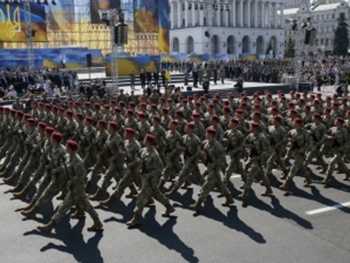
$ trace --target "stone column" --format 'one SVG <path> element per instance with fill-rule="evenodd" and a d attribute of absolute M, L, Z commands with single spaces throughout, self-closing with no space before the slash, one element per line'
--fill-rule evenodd
<path fill-rule="evenodd" d="M 226 6 L 227 6 L 225 3 L 224 7 L 224 11 L 223 9 L 224 15 L 224 27 L 229 27 L 230 25 L 229 26 L 230 18 L 229 20 L 230 10 L 227 10 Z"/>
<path fill-rule="evenodd" d="M 243 4 L 244 4 L 243 0 L 240 0 L 239 5 L 239 19 L 240 17 L 239 21 L 240 27 L 243 27 L 244 26 L 244 22 L 243 17 L 244 16 L 243 9 Z"/>
<path fill-rule="evenodd" d="M 232 26 L 235 27 L 236 27 L 237 16 L 236 15 L 236 0 L 233 0 L 232 3 L 231 12 Z"/>
<path fill-rule="evenodd" d="M 189 9 L 188 11 L 189 3 L 187 2 L 185 2 L 185 12 L 184 10 L 185 14 L 185 28 L 186 28 L 188 27 L 190 23 L 189 22 Z"/>
<path fill-rule="evenodd" d="M 251 26 L 251 20 L 252 16 L 251 15 L 251 4 L 252 4 L 251 0 L 249 0 L 245 3 L 247 4 L 247 27 L 250 28 Z"/>
<path fill-rule="evenodd" d="M 257 0 L 255 0 L 254 3 L 254 27 L 257 28 L 258 26 L 258 4 Z"/>
<path fill-rule="evenodd" d="M 181 2 L 177 2 L 177 7 L 179 8 L 177 8 L 178 22 L 177 20 L 178 24 L 178 28 L 182 28 L 182 4 Z"/>
<path fill-rule="evenodd" d="M 200 19 L 199 24 L 200 26 L 204 26 L 204 17 L 205 9 L 201 10 L 200 9 L 200 2 L 199 4 L 199 10 L 198 8 L 199 12 L 199 21 Z"/>
<path fill-rule="evenodd" d="M 280 28 L 283 28 L 284 24 L 284 7 L 283 3 L 280 3 Z"/>
<path fill-rule="evenodd" d="M 278 23 L 277 22 L 277 3 L 273 3 L 273 24 L 274 28 L 277 28 L 278 24 L 277 26 Z"/>
<path fill-rule="evenodd" d="M 267 27 L 270 28 L 271 28 L 271 6 L 270 2 L 267 2 Z"/>
<path fill-rule="evenodd" d="M 218 8 L 215 12 L 215 16 L 216 26 L 221 26 L 221 6 L 219 3 Z"/>
<path fill-rule="evenodd" d="M 175 10 L 176 4 L 175 2 L 171 2 L 171 28 L 173 29 L 175 28 L 176 16 Z"/>
<path fill-rule="evenodd" d="M 266 24 L 266 20 L 265 9 L 265 2 L 261 2 L 261 20 L 262 28 L 265 28 Z"/>
<path fill-rule="evenodd" d="M 192 19 L 192 25 L 193 27 L 196 26 L 197 18 L 197 11 L 199 10 L 195 10 L 195 5 L 196 4 L 192 3 L 192 15 L 191 13 Z"/>

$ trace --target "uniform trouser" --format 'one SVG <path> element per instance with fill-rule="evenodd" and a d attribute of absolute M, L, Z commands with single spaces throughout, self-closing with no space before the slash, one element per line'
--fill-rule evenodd
<path fill-rule="evenodd" d="M 9 140 L 6 140 L 5 144 L 1 147 L 0 152 L 0 160 L 4 158 L 7 154 L 6 153 L 10 150 L 8 149 L 14 148 L 14 150 L 16 149 L 17 145 L 14 141 L 7 139 Z"/>
<path fill-rule="evenodd" d="M 285 163 L 282 159 L 282 157 L 283 155 L 281 150 L 274 150 L 270 157 L 269 157 L 267 161 L 266 170 L 265 174 L 268 175 L 269 175 L 272 173 L 272 169 L 273 169 L 275 163 L 280 166 L 284 174 L 286 175 L 288 174 L 287 169 Z"/>
<path fill-rule="evenodd" d="M 23 151 L 20 146 L 18 146 L 14 144 L 12 147 L 11 146 L 7 152 L 5 152 L 5 156 L 6 155 L 4 162 L 3 161 L 3 166 L 6 167 L 9 163 L 12 156 L 16 151 L 19 151 L 23 152 Z M 2 159 L 0 156 L 0 160 Z"/>
<path fill-rule="evenodd" d="M 311 162 L 314 157 L 318 158 L 317 159 L 317 161 L 319 161 L 324 169 L 325 168 L 328 166 L 324 160 L 320 150 L 321 146 L 316 145 L 315 144 L 307 154 L 306 157 L 306 164 L 312 163 Z"/>
<path fill-rule="evenodd" d="M 181 171 L 181 167 L 179 161 L 179 157 L 177 154 L 176 156 L 170 157 L 166 157 L 166 165 L 162 173 L 162 180 L 166 182 L 172 174 L 176 175 L 177 174 Z"/>
<path fill-rule="evenodd" d="M 38 182 L 45 174 L 45 169 L 46 163 L 45 161 L 41 161 L 39 166 L 35 172 L 31 180 L 27 183 L 27 187 L 30 188 L 34 187 Z"/>
<path fill-rule="evenodd" d="M 320 152 L 321 156 L 326 155 L 328 156 L 332 149 L 333 141 L 329 140 L 326 140 L 322 146 L 321 145 Z"/>
<path fill-rule="evenodd" d="M 119 182 L 116 189 L 112 195 L 116 198 L 119 199 L 123 194 L 125 189 L 134 182 L 135 182 L 137 186 L 141 188 L 142 187 L 142 183 L 139 171 L 137 171 L 138 167 L 134 169 L 126 169 L 125 173 L 121 180 Z"/>
<path fill-rule="evenodd" d="M 148 200 L 148 197 L 152 196 L 154 199 L 158 201 L 166 207 L 170 205 L 170 203 L 168 199 L 161 193 L 158 187 L 159 179 L 160 176 L 153 176 L 149 179 L 145 180 L 142 181 L 142 187 L 140 192 L 137 198 L 136 205 L 135 210 L 134 208 L 134 213 L 138 215 L 142 215 L 143 210 Z"/>
<path fill-rule="evenodd" d="M 266 175 L 263 171 L 263 169 L 260 162 L 256 160 L 251 159 L 250 161 L 251 165 L 251 169 L 249 170 L 247 174 L 247 178 L 245 184 L 245 190 L 250 190 L 254 180 L 258 175 L 260 175 L 262 176 L 262 180 L 265 186 L 270 186 L 270 182 Z"/>
<path fill-rule="evenodd" d="M 103 183 L 102 181 L 101 189 L 105 190 L 106 192 L 107 188 L 112 184 L 111 179 L 114 178 L 117 183 L 121 180 L 119 179 L 122 178 L 124 173 L 124 162 L 117 161 L 113 161 L 115 162 L 110 163 L 106 172 L 103 178 Z"/>
<path fill-rule="evenodd" d="M 45 190 L 49 185 L 51 181 L 51 176 L 50 174 L 46 172 L 34 196 L 33 197 L 32 202 L 36 203 L 43 194 Z M 33 180 L 29 182 L 30 185 L 35 186 Z"/>
<path fill-rule="evenodd" d="M 28 182 L 29 179 L 33 172 L 38 168 L 39 162 L 40 161 L 39 156 L 32 155 L 24 168 L 22 173 L 21 174 L 19 181 L 19 183 L 25 184 L 24 183 Z"/>
<path fill-rule="evenodd" d="M 305 167 L 304 159 L 304 155 L 300 153 L 296 152 L 295 152 L 294 156 L 294 160 L 295 160 L 290 169 L 289 176 L 288 174 L 288 179 L 291 180 L 293 179 L 298 170 L 302 170 L 305 176 L 308 176 L 309 174 L 309 173 L 306 166 Z"/>
<path fill-rule="evenodd" d="M 5 166 L 6 164 L 6 170 L 9 171 L 13 169 L 16 165 L 18 161 L 23 155 L 23 151 L 19 146 L 15 151 L 10 157 L 5 159 L 4 164 Z"/>
<path fill-rule="evenodd" d="M 59 223 L 66 214 L 71 208 L 74 204 L 75 205 L 80 209 L 85 211 L 88 212 L 91 217 L 94 221 L 99 220 L 98 214 L 97 213 L 88 200 L 84 191 L 83 192 L 78 194 L 78 195 L 74 194 L 73 195 L 71 191 L 69 191 L 64 200 L 59 206 L 58 209 L 54 215 L 53 215 L 51 220 L 55 222 L 55 223 Z"/>
<path fill-rule="evenodd" d="M 14 173 L 14 174 L 18 176 L 19 175 L 20 175 L 25 167 L 28 163 L 29 160 L 31 156 L 31 153 L 28 151 L 26 151 L 22 159 L 16 169 Z"/>
<path fill-rule="evenodd" d="M 182 169 L 179 175 L 179 177 L 176 183 L 177 187 L 181 187 L 182 185 L 188 178 L 191 172 L 196 179 L 200 185 L 203 185 L 205 181 L 201 174 L 197 163 L 193 161 L 185 161 L 184 167 Z"/>
<path fill-rule="evenodd" d="M 343 154 L 340 151 L 336 150 L 333 157 L 332 158 L 329 163 L 328 169 L 326 174 L 330 176 L 333 174 L 335 166 L 337 163 L 341 171 L 347 174 L 350 172 L 345 163 L 343 158 Z"/>
<path fill-rule="evenodd" d="M 84 159 L 83 160 L 84 165 L 86 169 L 87 169 L 95 165 L 97 160 L 96 159 L 96 153 L 91 151 L 87 152 Z"/>
<path fill-rule="evenodd" d="M 109 167 L 109 163 L 107 157 L 105 156 L 99 156 L 97 159 L 95 166 L 93 167 L 89 181 L 91 182 L 96 181 L 99 174 L 103 171 L 105 167 Z"/>
<path fill-rule="evenodd" d="M 243 168 L 240 157 L 239 156 L 231 155 L 231 160 L 226 169 L 224 176 L 225 181 L 228 182 L 234 171 L 241 175 L 243 180 L 245 180 L 246 176 L 246 174 Z"/>
<path fill-rule="evenodd" d="M 49 184 L 37 201 L 35 206 L 40 207 L 48 202 L 60 191 L 64 192 L 62 193 L 67 193 L 66 185 L 67 183 L 66 176 L 62 174 L 59 174 L 55 175 L 51 175 L 51 179 Z"/>
<path fill-rule="evenodd" d="M 215 169 L 209 168 L 209 169 L 207 177 L 203 185 L 202 186 L 198 200 L 200 202 L 204 202 L 207 197 L 214 188 L 217 187 L 225 197 L 229 196 L 230 194 L 227 188 L 220 178 L 220 167 L 216 168 L 213 168 Z"/>

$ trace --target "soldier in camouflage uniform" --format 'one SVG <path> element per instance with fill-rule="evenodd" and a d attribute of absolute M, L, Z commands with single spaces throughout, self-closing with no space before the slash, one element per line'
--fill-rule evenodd
<path fill-rule="evenodd" d="M 85 126 L 84 131 L 81 137 L 81 147 L 84 147 L 85 154 L 85 158 L 83 160 L 86 170 L 95 165 L 96 161 L 96 155 L 95 155 L 93 146 L 97 131 L 92 125 L 93 123 L 93 118 L 89 116 L 88 115 L 85 119 Z"/>
<path fill-rule="evenodd" d="M 223 141 L 227 148 L 226 148 L 230 156 L 230 161 L 224 175 L 224 182 L 228 183 L 233 172 L 236 172 L 242 176 L 242 180 L 246 180 L 246 174 L 243 167 L 241 160 L 244 154 L 244 141 L 245 139 L 243 134 L 237 128 L 239 120 L 235 118 L 232 118 L 230 124 L 230 129 L 225 132 L 223 137 L 224 137 Z"/>
<path fill-rule="evenodd" d="M 67 122 L 67 126 L 66 133 L 65 135 L 66 139 L 71 139 L 75 137 L 78 131 L 78 125 L 76 121 L 73 116 L 73 114 L 74 114 L 72 110 L 67 110 L 66 112 Z"/>
<path fill-rule="evenodd" d="M 165 154 L 166 148 L 165 129 L 161 126 L 160 125 L 161 118 L 157 115 L 156 114 L 153 118 L 152 122 L 152 126 L 149 131 L 149 133 L 155 136 L 157 140 L 155 146 L 155 147 L 159 154 L 163 162 L 163 165 L 166 165 Z"/>
<path fill-rule="evenodd" d="M 39 122 L 38 127 L 38 131 L 34 135 L 30 136 L 31 141 L 27 140 L 29 141 L 28 146 L 31 150 L 30 155 L 30 157 L 20 176 L 19 180 L 16 187 L 10 190 L 10 192 L 17 193 L 21 191 L 30 178 L 31 174 L 36 171 L 40 163 L 40 155 L 45 143 L 45 132 L 46 124 L 42 122 Z M 35 129 L 35 123 L 29 125 L 29 130 L 31 129 Z"/>
<path fill-rule="evenodd" d="M 302 170 L 306 179 L 304 185 L 307 188 L 312 182 L 309 172 L 305 164 L 305 153 L 310 149 L 310 145 L 312 141 L 309 134 L 302 126 L 302 120 L 299 118 L 295 118 L 294 123 L 294 129 L 290 131 L 291 139 L 291 144 L 286 156 L 284 159 L 288 158 L 289 156 L 294 155 L 294 162 L 290 170 L 285 182 L 281 185 L 280 189 L 287 190 L 289 182 L 293 179 L 298 170 Z"/>
<path fill-rule="evenodd" d="M 94 110 L 92 113 L 93 123 L 95 127 L 99 121 L 99 120 L 103 119 L 103 115 L 100 110 L 100 106 L 101 107 L 99 103 L 95 103 Z"/>
<path fill-rule="evenodd" d="M 110 122 L 108 130 L 109 135 L 103 147 L 103 151 L 100 156 L 106 155 L 104 157 L 109 163 L 106 173 L 105 173 L 101 187 L 98 188 L 97 192 L 93 195 L 88 198 L 91 200 L 96 200 L 94 201 L 100 200 L 101 196 L 107 189 L 111 184 L 111 179 L 114 178 L 117 184 L 124 175 L 124 165 L 125 161 L 124 150 L 124 142 L 122 138 L 117 132 L 118 128 L 118 124 L 114 122 Z"/>
<path fill-rule="evenodd" d="M 195 113 L 192 113 L 193 121 L 195 124 L 195 128 L 194 133 L 201 141 L 205 140 L 205 136 L 206 130 L 203 124 L 200 120 L 201 115 L 197 112 L 193 112 Z"/>
<path fill-rule="evenodd" d="M 267 190 L 261 194 L 265 196 L 273 194 L 270 184 L 269 180 L 263 170 L 262 164 L 262 160 L 265 160 L 271 153 L 270 145 L 266 137 L 260 131 L 259 123 L 253 122 L 251 124 L 251 133 L 247 136 L 246 141 L 246 148 L 250 148 L 250 153 L 248 163 L 251 163 L 251 168 L 247 174 L 247 178 L 243 186 L 242 185 L 243 191 L 239 197 L 243 199 L 247 197 L 252 185 L 253 181 L 258 175 L 262 175 L 262 180 Z"/>
<path fill-rule="evenodd" d="M 167 193 L 166 192 L 166 196 L 170 196 L 176 193 L 182 185 L 188 178 L 191 172 L 196 179 L 200 185 L 203 185 L 204 179 L 200 173 L 198 166 L 198 160 L 201 154 L 201 142 L 199 138 L 194 134 L 195 124 L 192 122 L 188 122 L 186 128 L 186 132 L 187 134 L 183 136 L 180 149 L 181 152 L 184 152 L 184 165 L 179 175 L 179 177 L 172 190 Z"/>
<path fill-rule="evenodd" d="M 1 128 L 3 132 L 3 138 L 7 140 L 5 142 L 2 146 L 0 150 L 0 160 L 4 158 L 5 156 L 9 156 L 9 153 L 13 153 L 17 146 L 17 145 L 13 143 L 14 138 L 13 129 L 15 125 L 14 119 L 16 119 L 10 115 L 10 108 L 5 107 L 3 111 L 4 115 L 3 120 L 1 124 Z M 6 167 L 7 166 L 3 164 L 1 168 L 2 173 L 5 169 Z M 12 151 L 8 151 L 12 148 L 13 148 Z M 23 117 L 23 113 L 21 113 L 22 115 Z"/>
<path fill-rule="evenodd" d="M 138 128 L 138 123 L 134 116 L 134 111 L 130 109 L 129 110 L 128 108 L 127 113 L 124 123 L 124 127 L 126 128 L 127 127 L 133 128 L 131 129 L 137 130 Z"/>
<path fill-rule="evenodd" d="M 50 104 L 46 104 L 44 108 L 45 110 L 45 117 L 43 121 L 44 122 L 49 126 L 55 127 L 54 126 L 56 125 L 57 121 L 54 116 L 50 109 L 51 108 Z"/>
<path fill-rule="evenodd" d="M 46 113 L 44 109 L 45 104 L 41 102 L 40 102 L 38 107 L 39 111 L 39 113 L 37 121 L 42 122 L 45 120 Z"/>
<path fill-rule="evenodd" d="M 148 121 L 147 121 L 145 113 L 141 112 L 138 112 L 138 122 L 137 127 L 138 139 L 141 140 L 143 139 L 141 138 L 145 138 L 145 136 L 149 131 L 151 127 Z"/>
<path fill-rule="evenodd" d="M 131 191 L 125 198 L 133 198 L 137 193 L 135 188 L 134 183 L 140 188 L 142 187 L 140 172 L 139 157 L 141 146 L 139 142 L 134 138 L 135 132 L 132 128 L 125 128 L 125 140 L 126 138 L 125 144 L 126 170 L 122 178 L 118 184 L 114 192 L 109 198 L 99 203 L 104 206 L 110 207 L 115 199 L 120 199 L 126 188 L 129 187 Z"/>
<path fill-rule="evenodd" d="M 166 211 L 161 215 L 164 217 L 169 217 L 171 213 L 175 211 L 174 207 L 170 204 L 169 200 L 161 193 L 158 187 L 160 177 L 163 169 L 163 165 L 161 160 L 157 152 L 153 146 L 156 140 L 156 138 L 152 135 L 148 134 L 145 136 L 144 143 L 145 147 L 141 151 L 139 162 L 142 166 L 141 170 L 142 176 L 142 187 L 140 192 L 137 198 L 136 205 L 134 212 L 134 217 L 130 221 L 126 222 L 129 227 L 133 227 L 139 224 L 142 220 L 142 213 L 145 206 L 150 196 L 154 197 L 158 201 L 166 207 Z"/>
<path fill-rule="evenodd" d="M 287 176 L 288 172 L 286 168 L 285 164 L 282 159 L 285 154 L 285 150 L 288 140 L 288 134 L 284 127 L 281 125 L 282 119 L 281 115 L 276 115 L 272 118 L 274 118 L 273 125 L 268 127 L 268 138 L 272 147 L 272 153 L 267 160 L 266 171 L 265 173 L 267 177 L 271 176 L 273 167 L 276 162 L 280 167 L 284 175 Z"/>
<path fill-rule="evenodd" d="M 48 178 L 50 178 L 50 181 L 48 185 L 39 197 L 35 197 L 36 201 L 35 204 L 32 204 L 32 208 L 29 210 L 22 211 L 21 214 L 27 217 L 31 218 L 35 218 L 37 213 L 41 207 L 52 199 L 60 190 L 63 193 L 67 192 L 66 186 L 67 182 L 67 176 L 64 172 L 64 165 L 66 155 L 64 146 L 61 143 L 63 136 L 57 132 L 52 133 L 51 141 L 53 148 L 51 154 L 48 158 L 48 163 L 49 163 L 46 167 Z M 45 179 L 41 182 L 44 183 Z"/>
<path fill-rule="evenodd" d="M 202 186 L 198 200 L 190 206 L 191 209 L 196 210 L 200 209 L 201 205 L 205 200 L 212 190 L 217 187 L 225 197 L 226 201 L 221 204 L 224 206 L 229 206 L 234 203 L 232 196 L 223 182 L 220 175 L 221 165 L 219 165 L 226 161 L 226 157 L 225 152 L 219 141 L 215 140 L 216 134 L 216 129 L 209 127 L 207 130 L 206 141 L 203 148 L 203 152 L 206 159 L 205 163 L 207 167 L 208 173 L 205 182 Z"/>
<path fill-rule="evenodd" d="M 329 136 L 328 134 L 326 138 L 333 141 L 333 147 L 332 149 L 334 154 L 329 164 L 326 174 L 326 178 L 321 183 L 328 185 L 333 176 L 334 169 L 336 164 L 338 164 L 339 170 L 345 174 L 344 180 L 350 180 L 350 172 L 344 162 L 344 155 L 349 147 L 349 134 L 343 126 L 344 122 L 343 118 L 338 117 L 335 122 L 335 127 L 332 127 L 329 132 Z"/>
<path fill-rule="evenodd" d="M 34 188 L 37 183 L 44 177 L 44 178 L 37 191 L 36 197 L 39 197 L 42 193 L 49 183 L 51 178 L 47 175 L 46 168 L 48 157 L 50 155 L 53 148 L 51 142 L 50 143 L 51 136 L 54 131 L 55 130 L 51 127 L 46 127 L 45 130 L 45 141 L 44 145 L 42 149 L 40 149 L 41 156 L 40 157 L 40 163 L 32 178 L 23 189 L 20 193 L 16 193 L 13 195 L 17 198 L 24 199 L 27 195 L 30 189 Z M 36 201 L 36 199 L 34 196 L 31 203 L 28 207 L 27 207 L 22 210 L 28 210 L 32 208 L 32 206 L 30 205 L 34 205 Z"/>
<path fill-rule="evenodd" d="M 74 141 L 68 140 L 67 144 L 66 149 L 68 156 L 65 162 L 64 168 L 68 181 L 66 186 L 68 193 L 64 200 L 59 207 L 56 213 L 52 217 L 49 223 L 45 225 L 36 228 L 41 231 L 46 233 L 50 233 L 53 229 L 62 219 L 65 215 L 75 204 L 78 208 L 80 213 L 83 211 L 87 211 L 93 220 L 93 225 L 86 230 L 90 231 L 94 231 L 101 230 L 103 226 L 99 218 L 97 213 L 88 200 L 85 193 L 84 189 L 85 169 L 81 159 L 76 153 L 78 148 L 78 144 Z"/>
<path fill-rule="evenodd" d="M 161 126 L 165 129 L 167 129 L 169 126 L 169 124 L 172 119 L 168 113 L 168 109 L 165 107 L 164 106 L 161 110 L 162 114 L 161 119 Z"/>
<path fill-rule="evenodd" d="M 92 114 L 92 111 L 90 105 L 91 107 L 90 102 L 84 102 L 84 108 L 83 113 L 85 117 L 90 116 L 91 118 Z"/>
<path fill-rule="evenodd" d="M 320 150 L 321 146 L 323 145 L 325 141 L 325 137 L 327 133 L 327 129 L 325 125 L 321 122 L 321 118 L 320 114 L 317 112 L 313 114 L 313 123 L 307 124 L 305 126 L 306 129 L 309 130 L 310 137 L 314 140 L 313 141 L 311 149 L 306 155 L 305 166 L 307 166 L 311 163 L 312 159 L 314 156 L 316 157 L 318 162 L 322 165 L 323 171 L 324 172 L 326 172 L 327 168 L 327 164 L 324 160 Z"/>

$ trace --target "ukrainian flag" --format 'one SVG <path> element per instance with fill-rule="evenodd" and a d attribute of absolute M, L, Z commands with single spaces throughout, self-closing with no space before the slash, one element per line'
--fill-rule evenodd
<path fill-rule="evenodd" d="M 169 69 L 169 65 L 167 64 L 165 68 L 165 78 L 167 79 L 168 83 L 171 83 L 171 77 Z"/>

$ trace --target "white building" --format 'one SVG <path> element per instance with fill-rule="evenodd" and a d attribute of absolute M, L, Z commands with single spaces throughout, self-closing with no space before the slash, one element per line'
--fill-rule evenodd
<path fill-rule="evenodd" d="M 171 12 L 170 17 L 171 21 L 170 42 L 172 54 L 243 54 L 265 54 L 269 43 L 272 42 L 274 54 L 283 54 L 284 50 L 284 20 L 283 16 L 284 4 L 284 0 L 220 0 L 222 1 L 198 0 L 187 1 L 185 0 L 170 0 L 170 6 Z"/>
<path fill-rule="evenodd" d="M 301 47 L 301 53 L 305 54 L 308 53 L 318 54 L 331 53 L 333 50 L 333 45 L 334 31 L 338 25 L 338 21 L 340 14 L 344 14 L 346 19 L 349 20 L 350 18 L 350 11 L 349 4 L 345 1 L 341 1 L 343 2 L 330 4 L 320 5 L 313 7 L 311 5 L 310 11 L 303 11 L 298 8 L 286 9 L 284 11 L 286 35 L 285 39 L 287 42 L 290 37 L 295 40 L 298 47 Z M 311 21 L 317 32 L 316 35 L 316 40 L 314 45 L 306 47 L 303 43 L 304 38 L 298 39 L 298 34 L 290 29 L 290 25 L 288 20 L 293 19 L 297 19 L 299 22 L 308 17 L 311 17 Z"/>

